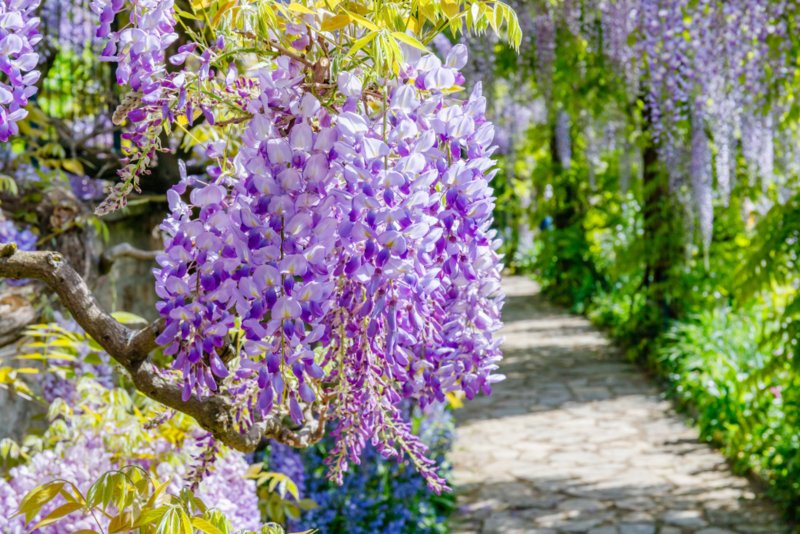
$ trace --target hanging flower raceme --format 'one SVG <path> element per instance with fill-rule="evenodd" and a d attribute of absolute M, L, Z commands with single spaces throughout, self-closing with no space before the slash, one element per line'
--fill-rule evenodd
<path fill-rule="evenodd" d="M 185 72 L 167 73 L 166 51 L 177 38 L 174 0 L 93 0 L 89 6 L 99 19 L 95 37 L 106 41 L 99 60 L 116 63 L 116 82 L 130 89 L 111 118 L 115 125 L 126 125 L 121 137 L 125 141 L 123 165 L 117 172 L 121 179 L 95 211 L 102 215 L 123 207 L 127 201 L 127 195 L 134 190 L 139 191 L 139 178 L 150 172 L 149 167 L 159 152 L 167 152 L 171 148 L 160 145 L 164 121 L 173 122 L 175 103 L 186 79 Z M 120 31 L 112 31 L 112 23 L 125 8 L 129 22 Z"/>
<path fill-rule="evenodd" d="M 160 89 L 160 80 L 166 72 L 165 63 L 165 54 L 167 49 L 178 37 L 174 30 L 176 23 L 174 16 L 174 2 L 170 0 L 131 0 L 129 8 L 130 25 L 117 32 L 111 32 L 111 24 L 116 16 L 125 6 L 125 0 L 94 0 L 91 5 L 92 9 L 101 18 L 96 36 L 109 38 L 101 59 L 117 63 L 116 78 L 119 85 L 129 85 L 131 89 L 142 93 L 145 98 Z"/>
<path fill-rule="evenodd" d="M 493 333 L 500 327 L 500 266 L 491 218 L 494 201 L 491 188 L 493 127 L 484 118 L 485 102 L 478 86 L 465 102 L 447 95 L 464 79 L 458 71 L 467 60 L 464 46 L 455 46 L 444 63 L 428 55 L 403 68 L 400 78 L 382 83 L 382 91 L 366 89 L 353 73 L 343 73 L 338 79 L 337 106 L 326 107 L 304 87 L 299 64 L 283 56 L 259 74 L 260 95 L 247 105 L 252 117 L 237 155 L 206 183 L 184 181 L 168 194 L 172 214 L 163 225 L 170 237 L 156 273 L 160 312 L 167 323 L 160 340 L 185 378 L 185 395 L 210 393 L 221 388 L 242 395 L 242 426 L 275 410 L 285 410 L 298 424 L 305 418 L 302 406 L 333 395 L 337 400 L 329 415 L 336 421 L 337 446 L 331 456 L 331 475 L 337 480 L 370 440 L 385 457 L 408 453 L 435 491 L 445 488 L 398 407 L 404 397 L 416 399 L 423 405 L 444 401 L 446 393 L 463 391 L 470 399 L 502 377 L 494 374 L 501 353 Z M 218 356 L 234 333 L 240 357 L 225 364 Z"/>
<path fill-rule="evenodd" d="M 35 16 L 39 4 L 39 0 L 0 0 L 0 141 L 4 142 L 18 133 L 17 123 L 27 116 L 26 108 L 29 99 L 36 93 L 36 83 L 41 75 L 36 69 L 39 58 L 33 47 L 42 39 L 38 31 L 39 18 Z"/>

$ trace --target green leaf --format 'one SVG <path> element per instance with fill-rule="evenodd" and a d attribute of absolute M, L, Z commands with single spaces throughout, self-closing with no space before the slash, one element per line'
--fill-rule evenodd
<path fill-rule="evenodd" d="M 380 28 L 370 21 L 363 17 L 357 14 L 347 10 L 344 10 L 347 15 L 355 22 L 362 26 L 371 32 L 378 32 Z"/>
<path fill-rule="evenodd" d="M 210 522 L 202 517 L 194 517 L 190 520 L 193 527 L 207 534 L 224 534 L 222 531 Z"/>
<path fill-rule="evenodd" d="M 133 526 L 135 528 L 149 525 L 157 521 L 161 520 L 170 508 L 170 505 L 164 505 L 154 509 L 146 509 L 136 520 Z"/>
<path fill-rule="evenodd" d="M 54 523 L 65 516 L 82 509 L 81 505 L 75 502 L 67 502 L 52 511 L 35 525 L 31 528 L 31 532 L 37 529 Z"/>
<path fill-rule="evenodd" d="M 402 32 L 396 31 L 391 34 L 395 39 L 420 50 L 424 52 L 429 52 L 429 50 L 420 42 L 417 39 Z"/>
<path fill-rule="evenodd" d="M 132 313 L 122 311 L 118 311 L 111 314 L 113 318 L 119 322 L 127 325 L 131 324 L 142 323 L 147 323 L 147 320 L 140 316 Z"/>
<path fill-rule="evenodd" d="M 12 177 L 5 175 L 0 175 L 0 192 L 6 192 L 13 196 L 18 195 L 18 190 L 17 185 L 15 181 Z"/>
<path fill-rule="evenodd" d="M 38 514 L 42 507 L 53 499 L 61 490 L 66 483 L 62 481 L 51 481 L 37 487 L 32 490 L 25 496 L 20 504 L 18 514 L 24 514 L 27 522 L 29 522 Z"/>
<path fill-rule="evenodd" d="M 346 57 L 352 57 L 371 42 L 378 36 L 379 31 L 374 31 L 367 34 L 356 41 L 348 53 Z"/>
<path fill-rule="evenodd" d="M 66 159 L 61 162 L 64 169 L 69 172 L 73 174 L 81 176 L 85 174 L 84 168 L 80 161 L 75 159 Z"/>
<path fill-rule="evenodd" d="M 297 502 L 298 507 L 302 510 L 307 511 L 312 510 L 318 508 L 318 504 L 314 500 L 306 498 L 307 499 L 302 499 Z"/>
<path fill-rule="evenodd" d="M 127 510 L 112 518 L 108 526 L 108 530 L 109 534 L 112 534 L 120 532 L 129 532 L 133 527 L 133 516 L 131 512 Z"/>

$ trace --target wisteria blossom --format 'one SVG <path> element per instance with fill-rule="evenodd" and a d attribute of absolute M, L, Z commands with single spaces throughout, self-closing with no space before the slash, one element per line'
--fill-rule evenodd
<path fill-rule="evenodd" d="M 94 0 L 91 5 L 92 9 L 100 18 L 100 24 L 96 36 L 109 39 L 101 59 L 117 63 L 116 78 L 119 85 L 129 85 L 132 90 L 141 92 L 145 98 L 160 89 L 160 78 L 166 73 L 166 50 L 178 37 L 174 30 L 176 23 L 174 16 L 174 2 L 170 0 L 133 0 L 128 7 L 130 24 L 117 32 L 111 31 L 111 24 L 116 16 L 125 6 L 125 0 Z"/>
<path fill-rule="evenodd" d="M 36 453 L 25 463 L 10 470 L 9 479 L 0 478 L 0 530 L 5 534 L 26 534 L 31 531 L 23 516 L 17 515 L 20 504 L 25 495 L 39 485 L 52 480 L 64 480 L 74 484 L 85 494 L 92 484 L 104 473 L 122 467 L 106 447 L 100 437 L 93 436 L 59 444 L 53 449 Z M 256 530 L 261 524 L 255 482 L 245 477 L 248 466 L 241 453 L 229 452 L 219 458 L 210 474 L 201 481 L 196 494 L 206 505 L 222 512 L 237 530 L 245 529 Z M 36 529 L 39 534 L 65 534 L 108 526 L 108 519 L 101 514 L 89 514 L 79 511 L 70 515 L 66 521 Z M 186 457 L 173 454 L 171 459 L 164 454 L 162 460 L 150 467 L 159 481 L 169 483 L 168 490 L 177 495 L 186 484 L 186 470 L 182 462 Z M 31 524 L 44 517 L 65 502 L 59 498 L 47 504 Z"/>
<path fill-rule="evenodd" d="M 24 534 L 29 532 L 24 517 L 17 514 L 21 502 L 25 495 L 39 485 L 55 479 L 71 481 L 84 493 L 98 477 L 113 468 L 111 454 L 104 450 L 102 440 L 98 436 L 74 443 L 64 444 L 55 450 L 46 450 L 33 455 L 27 463 L 11 469 L 8 482 L 0 476 L 0 531 L 9 534 Z M 97 528 L 97 520 L 90 515 L 78 512 L 72 515 L 69 522 L 38 529 L 43 534 L 65 534 L 81 530 Z M 55 500 L 46 506 L 40 514 L 39 520 L 55 509 L 64 502 Z M 102 523 L 107 526 L 107 519 L 101 518 Z"/>
<path fill-rule="evenodd" d="M 774 142 L 785 136 L 778 127 L 790 63 L 788 31 L 790 3 L 783 0 L 764 2 L 745 0 L 718 2 L 711 0 L 603 0 L 593 3 L 565 2 L 557 6 L 545 5 L 536 16 L 533 32 L 537 48 L 534 71 L 538 92 L 547 98 L 551 96 L 556 48 L 564 35 L 572 34 L 609 61 L 611 76 L 617 78 L 628 102 L 644 101 L 644 126 L 657 148 L 661 162 L 669 176 L 671 192 L 691 199 L 695 207 L 703 206 L 700 226 L 706 241 L 710 238 L 712 202 L 715 197 L 726 203 L 734 183 L 736 158 L 739 147 L 754 177 L 760 178 L 765 191 L 779 175 L 792 173 L 787 165 L 783 165 Z M 551 117 L 556 133 L 564 129 L 557 109 L 564 103 L 552 101 Z M 708 175 L 698 181 L 696 171 L 701 159 L 711 165 Z M 683 189 L 692 191 L 690 197 L 678 192 Z"/>
<path fill-rule="evenodd" d="M 370 441 L 387 457 L 407 452 L 436 491 L 444 486 L 397 407 L 402 398 L 415 398 L 423 405 L 444 400 L 446 392 L 464 391 L 469 398 L 491 389 L 501 352 L 493 334 L 499 327 L 500 265 L 491 224 L 492 125 L 484 120 L 485 104 L 479 86 L 463 101 L 444 95 L 460 80 L 467 50 L 456 45 L 444 63 L 430 54 L 405 68 L 400 79 L 387 82 L 387 107 L 366 116 L 358 110 L 362 84 L 350 72 L 340 76 L 338 90 L 345 104 L 331 110 L 300 87 L 299 64 L 284 56 L 259 75 L 260 94 L 247 105 L 253 116 L 229 171 L 204 182 L 182 182 L 168 194 L 172 215 L 162 225 L 170 237 L 156 273 L 160 312 L 168 322 L 159 340 L 185 378 L 184 396 L 212 393 L 225 386 L 243 396 L 242 426 L 282 408 L 299 424 L 305 418 L 301 406 L 334 392 L 339 400 L 331 409 L 338 443 L 331 460 L 332 477 L 339 478 Z M 226 365 L 217 354 L 238 324 L 243 337 L 239 367 Z"/>
<path fill-rule="evenodd" d="M 26 108 L 29 100 L 37 91 L 36 83 L 39 79 L 40 73 L 36 68 L 40 57 L 34 48 L 42 38 L 38 31 L 39 18 L 35 16 L 40 0 L 0 0 L 0 141 L 5 142 L 19 131 L 17 123 L 28 115 Z"/>

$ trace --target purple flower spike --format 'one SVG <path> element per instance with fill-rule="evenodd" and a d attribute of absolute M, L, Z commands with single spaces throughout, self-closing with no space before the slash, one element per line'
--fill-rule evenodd
<path fill-rule="evenodd" d="M 366 115 L 347 103 L 364 90 L 356 74 L 347 72 L 338 78 L 340 108 L 333 112 L 304 89 L 295 62 L 281 57 L 258 74 L 259 93 L 247 109 L 254 115 L 241 137 L 241 147 L 225 167 L 234 175 L 213 177 L 210 184 L 194 183 L 180 196 L 177 189 L 169 194 L 171 214 L 161 227 L 170 237 L 156 273 L 159 308 L 168 325 L 159 340 L 173 348 L 191 390 L 204 395 L 209 388 L 206 367 L 223 389 L 230 380 L 240 381 L 249 396 L 244 402 L 262 415 L 277 410 L 299 424 L 303 419 L 303 405 L 330 393 L 325 384 L 336 384 L 337 401 L 329 408 L 337 443 L 330 459 L 331 477 L 337 480 L 370 441 L 389 457 L 409 454 L 435 492 L 446 489 L 399 406 L 411 398 L 424 406 L 442 402 L 448 393 L 463 392 L 472 398 L 503 377 L 495 374 L 501 355 L 495 333 L 499 327 L 501 306 L 499 244 L 491 227 L 493 161 L 492 128 L 485 118 L 485 100 L 477 88 L 465 102 L 452 95 L 465 50 L 454 46 L 446 65 L 429 55 L 403 70 L 416 74 L 416 85 L 388 79 L 386 112 Z M 238 369 L 223 369 L 213 352 L 237 324 L 244 333 Z M 205 339 L 213 330 L 216 338 L 210 347 Z"/>
<path fill-rule="evenodd" d="M 17 123 L 28 115 L 24 108 L 28 105 L 28 100 L 37 92 L 36 83 L 41 75 L 36 69 L 39 57 L 34 48 L 41 39 L 38 29 L 40 19 L 35 16 L 40 2 L 36 0 L 23 1 L 17 0 L 0 0 L 0 141 L 5 142 L 19 133 Z"/>

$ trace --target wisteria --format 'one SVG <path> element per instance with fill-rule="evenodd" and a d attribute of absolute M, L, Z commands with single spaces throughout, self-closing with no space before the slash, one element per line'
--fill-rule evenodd
<path fill-rule="evenodd" d="M 91 10 L 89 0 L 84 4 L 71 0 L 50 0 L 42 3 L 39 15 L 42 20 L 43 35 L 45 43 L 54 49 L 68 50 L 80 53 L 88 42 L 94 44 L 98 42 L 94 37 L 97 22 L 95 14 Z"/>
<path fill-rule="evenodd" d="M 551 96 L 551 87 L 554 68 L 556 57 L 556 27 L 553 15 L 548 8 L 534 18 L 534 23 L 535 38 L 537 83 L 541 85 L 543 93 L 548 100 Z"/>
<path fill-rule="evenodd" d="M 774 154 L 773 139 L 774 131 L 771 115 L 749 115 L 742 118 L 741 133 L 742 154 L 750 166 L 751 177 L 760 177 L 765 190 L 772 180 L 774 171 Z"/>
<path fill-rule="evenodd" d="M 166 50 L 178 37 L 175 32 L 174 3 L 170 0 L 134 0 L 129 7 L 129 18 L 131 25 L 117 32 L 110 31 L 114 17 L 124 8 L 125 0 L 95 0 L 91 7 L 100 18 L 100 25 L 96 36 L 109 39 L 103 54 L 103 59 L 117 63 L 116 79 L 119 84 L 129 85 L 132 90 L 142 92 L 144 99 L 160 89 L 159 78 L 165 74 L 166 64 Z"/>
<path fill-rule="evenodd" d="M 37 236 L 31 230 L 23 227 L 21 228 L 13 220 L 4 218 L 0 212 L 0 244 L 9 243 L 15 243 L 18 249 L 27 251 L 36 250 Z"/>
<path fill-rule="evenodd" d="M 123 0 L 93 0 L 91 7 L 100 22 L 96 34 L 97 38 L 107 40 L 101 55 L 101 60 L 116 63 L 116 82 L 130 89 L 111 119 L 117 125 L 127 121 L 128 126 L 121 137 L 130 143 L 124 165 L 118 172 L 122 181 L 116 185 L 109 196 L 96 210 L 102 215 L 125 205 L 127 195 L 133 190 L 139 190 L 138 182 L 141 176 L 149 173 L 149 167 L 160 151 L 170 150 L 159 145 L 163 120 L 175 118 L 168 103 L 169 97 L 182 88 L 185 74 L 167 74 L 166 52 L 170 45 L 178 39 L 173 0 L 135 0 L 127 3 Z M 112 31 L 112 21 L 126 7 L 130 24 L 118 31 Z M 187 113 L 190 124 L 193 118 L 190 104 Z M 183 105 L 187 103 L 183 92 Z"/>
<path fill-rule="evenodd" d="M 37 92 L 36 84 L 41 74 L 36 69 L 40 57 L 34 47 L 42 39 L 38 31 L 39 18 L 35 16 L 39 4 L 39 0 L 1 0 L 0 5 L 0 141 L 5 142 L 19 131 L 17 123 L 28 115 L 26 108 L 29 99 Z"/>
<path fill-rule="evenodd" d="M 102 440 L 99 436 L 72 443 L 62 444 L 57 450 L 46 450 L 33 455 L 27 463 L 11 469 L 8 482 L 0 476 L 0 529 L 6 534 L 25 534 L 30 531 L 24 517 L 17 514 L 21 502 L 26 493 L 43 483 L 56 479 L 70 481 L 85 492 L 98 477 L 113 468 L 111 454 L 104 449 Z M 71 515 L 68 522 L 47 526 L 37 530 L 43 534 L 65 534 L 98 527 L 98 520 L 105 529 L 108 520 L 102 517 L 96 518 L 88 514 L 78 512 Z M 39 519 L 44 517 L 64 503 L 64 500 L 54 500 L 46 505 L 40 514 Z"/>
<path fill-rule="evenodd" d="M 194 494 L 207 505 L 223 513 L 237 530 L 258 530 L 262 523 L 256 491 L 255 481 L 246 477 L 249 466 L 242 454 L 229 451 L 216 457 L 213 465 L 197 484 Z M 175 495 L 193 483 L 192 476 L 180 459 L 158 463 L 153 469 L 161 481 L 168 482 L 170 491 Z M 189 445 L 184 453 L 195 456 L 195 445 Z"/>
<path fill-rule="evenodd" d="M 455 46 L 444 63 L 428 55 L 405 67 L 400 80 L 387 82 L 387 107 L 368 115 L 357 109 L 363 84 L 350 72 L 339 76 L 338 90 L 344 103 L 340 109 L 329 109 L 300 87 L 299 64 L 284 56 L 259 76 L 260 95 L 247 106 L 253 116 L 230 172 L 204 182 L 183 182 L 169 193 L 171 216 L 162 227 L 171 236 L 156 271 L 160 313 L 168 322 L 159 339 L 185 376 L 184 396 L 215 392 L 223 385 L 243 396 L 243 426 L 277 409 L 285 409 L 297 424 L 305 418 L 301 405 L 335 392 L 339 400 L 332 409 L 338 441 L 331 460 L 331 475 L 338 480 L 370 440 L 386 457 L 408 452 L 436 491 L 444 485 L 396 407 L 402 398 L 415 398 L 424 405 L 443 401 L 446 392 L 463 390 L 469 398 L 490 391 L 500 355 L 493 333 L 499 326 L 499 263 L 491 223 L 492 125 L 484 120 L 485 102 L 478 86 L 465 102 L 445 96 L 444 91 L 457 84 L 467 55 L 463 46 Z M 240 366 L 230 370 L 216 353 L 238 321 L 243 335 Z"/>
<path fill-rule="evenodd" d="M 711 201 L 717 197 L 725 204 L 734 185 L 736 160 L 739 150 L 751 169 L 751 176 L 759 176 L 766 191 L 775 177 L 791 171 L 776 154 L 782 151 L 774 145 L 782 137 L 776 118 L 781 114 L 784 86 L 789 72 L 789 41 L 787 37 L 790 5 L 783 0 L 764 2 L 745 0 L 729 1 L 604 0 L 593 3 L 566 2 L 556 7 L 548 3 L 539 3 L 533 9 L 536 15 L 531 32 L 536 45 L 533 72 L 539 94 L 547 98 L 557 143 L 563 148 L 564 117 L 558 110 L 569 103 L 552 98 L 557 49 L 567 45 L 566 36 L 571 34 L 612 67 L 611 75 L 625 92 L 625 99 L 630 103 L 640 100 L 644 103 L 644 128 L 657 148 L 662 166 L 669 176 L 670 188 L 677 196 L 686 197 L 682 190 L 690 190 L 693 205 L 703 207 L 701 215 L 704 240 L 709 240 Z M 707 177 L 699 181 L 695 178 L 699 155 L 707 150 L 711 168 Z M 693 147 L 694 141 L 701 142 L 700 129 L 704 131 L 703 146 Z"/>
<path fill-rule="evenodd" d="M 23 497 L 37 486 L 54 479 L 68 481 L 74 484 L 84 493 L 102 474 L 124 466 L 118 463 L 99 436 L 80 438 L 75 442 L 61 443 L 54 449 L 36 453 L 25 463 L 10 470 L 8 481 L 0 476 L 0 528 L 4 534 L 25 534 L 30 531 L 23 516 L 16 515 Z M 196 494 L 206 505 L 222 512 L 237 530 L 247 529 L 256 530 L 261 524 L 257 498 L 254 481 L 246 478 L 247 464 L 240 453 L 226 453 L 220 457 L 211 471 L 199 484 Z M 184 456 L 175 456 L 172 449 L 174 459 L 165 457 L 150 468 L 160 482 L 168 483 L 168 490 L 176 495 L 187 485 Z M 108 519 L 101 515 L 78 511 L 70 515 L 68 521 L 39 528 L 35 531 L 42 534 L 65 534 L 98 527 L 98 521 L 104 530 L 107 526 Z M 46 505 L 38 517 L 42 519 L 65 502 L 57 499 Z"/>
<path fill-rule="evenodd" d="M 637 48 L 630 45 L 631 40 L 637 31 L 639 21 L 638 0 L 609 0 L 600 3 L 600 13 L 602 32 L 603 51 L 615 63 L 615 67 L 620 70 L 630 93 L 632 97 L 638 93 L 641 73 L 641 67 L 637 55 Z"/>
<path fill-rule="evenodd" d="M 691 182 L 696 208 L 702 242 L 705 252 L 710 246 L 712 237 L 713 221 L 713 208 L 711 192 L 712 171 L 711 166 L 711 155 L 707 137 L 701 123 L 694 125 L 690 161 Z"/>
<path fill-rule="evenodd" d="M 356 534 L 368 534 L 379 532 L 388 534 L 441 532 L 449 503 L 443 500 L 431 501 L 424 481 L 409 463 L 383 459 L 372 447 L 365 451 L 360 464 L 352 466 L 345 475 L 341 487 L 321 477 L 328 448 L 334 445 L 332 439 L 326 438 L 318 446 L 303 450 L 272 444 L 267 468 L 286 474 L 297 484 L 301 498 L 311 499 L 317 506 L 302 514 L 300 518 L 289 523 L 294 530 L 314 528 L 327 532 L 336 531 L 339 525 L 347 525 L 347 531 Z M 428 448 L 432 457 L 446 466 L 445 457 L 454 439 L 454 421 L 451 411 L 440 403 L 423 410 L 407 410 L 412 419 L 419 422 L 418 436 Z"/>

